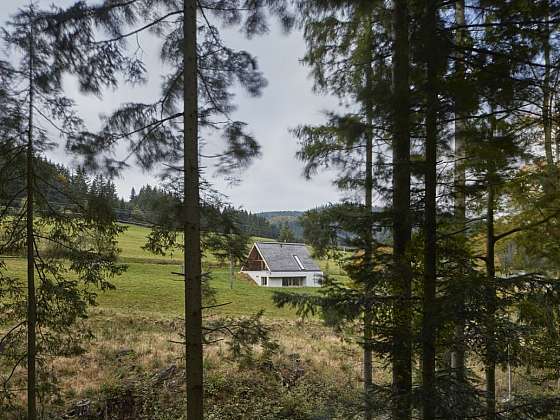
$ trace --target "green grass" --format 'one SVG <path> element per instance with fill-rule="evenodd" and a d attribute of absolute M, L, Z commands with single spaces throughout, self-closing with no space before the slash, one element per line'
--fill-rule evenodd
<path fill-rule="evenodd" d="M 183 257 L 183 253 L 181 250 L 177 250 L 170 255 L 166 256 L 157 256 L 142 248 L 146 242 L 146 238 L 149 233 L 149 229 L 147 228 L 133 225 L 126 225 L 126 231 L 120 236 L 118 241 L 121 252 L 120 257 L 123 262 L 143 262 L 155 264 L 181 264 Z"/>
<path fill-rule="evenodd" d="M 183 254 L 179 250 L 171 256 L 156 256 L 142 249 L 150 229 L 129 225 L 119 239 L 119 246 L 121 250 L 120 261 L 128 265 L 128 269 L 123 275 L 111 280 L 117 289 L 99 293 L 98 301 L 100 308 L 106 308 L 118 313 L 170 318 L 181 316 L 184 311 L 184 289 L 181 277 L 171 273 L 180 271 Z M 236 273 L 233 290 L 230 286 L 229 275 L 227 268 L 216 268 L 220 262 L 211 255 L 206 255 L 203 262 L 203 269 L 210 272 L 210 285 L 216 292 L 217 304 L 230 303 L 207 311 L 208 314 L 239 316 L 253 314 L 263 309 L 265 317 L 275 319 L 297 319 L 295 311 L 289 308 L 277 308 L 272 301 L 273 291 L 286 289 L 264 288 Z M 25 260 L 20 258 L 6 260 L 8 269 L 22 279 L 25 274 Z M 300 293 L 318 293 L 316 288 L 288 289 Z M 329 264 L 332 272 L 333 263 Z"/>
<path fill-rule="evenodd" d="M 183 313 L 184 297 L 184 289 L 181 277 L 173 274 L 172 271 L 177 271 L 180 266 L 156 264 L 130 263 L 128 272 L 113 281 L 117 290 L 105 292 L 99 296 L 99 302 L 101 307 L 124 313 L 141 313 L 151 316 L 176 317 Z M 277 308 L 272 301 L 273 288 L 262 288 L 250 281 L 236 274 L 233 289 L 230 290 L 228 270 L 217 269 L 211 272 L 210 284 L 216 291 L 217 304 L 227 303 L 229 304 L 207 311 L 207 315 L 213 314 L 237 316 L 242 315 L 249 315 L 264 309 L 266 318 L 296 318 L 294 310 Z M 297 292 L 311 291 L 315 293 L 316 289 L 298 289 Z"/>

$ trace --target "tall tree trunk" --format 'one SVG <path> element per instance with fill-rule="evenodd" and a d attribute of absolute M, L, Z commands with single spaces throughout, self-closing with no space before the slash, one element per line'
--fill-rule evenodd
<path fill-rule="evenodd" d="M 489 182 L 487 196 L 488 196 L 487 211 L 487 254 L 486 258 L 487 278 L 487 317 L 486 370 L 486 387 L 487 409 L 487 420 L 495 420 L 496 410 L 496 392 L 495 383 L 496 361 L 495 324 L 496 298 L 495 275 L 495 264 L 494 260 L 495 256 L 494 243 L 494 186 Z"/>
<path fill-rule="evenodd" d="M 423 300 L 422 340 L 423 420 L 431 420 L 435 418 L 436 387 L 435 382 L 436 378 L 435 373 L 436 351 L 435 341 L 436 335 L 436 324 L 435 320 L 437 312 L 436 306 L 437 260 L 436 248 L 437 244 L 436 230 L 437 226 L 436 211 L 437 167 L 437 127 L 438 107 L 436 59 L 435 54 L 437 19 L 437 3 L 433 0 L 426 1 L 424 29 L 424 45 L 426 60 L 427 81 L 426 86 L 426 131 L 425 154 L 425 204 L 424 227 L 424 265 Z"/>
<path fill-rule="evenodd" d="M 558 117 L 559 108 L 558 103 L 558 94 L 555 93 L 553 97 L 551 109 L 551 117 L 552 121 L 556 121 Z M 555 151 L 556 163 L 560 162 L 560 132 L 556 126 L 556 128 L 554 137 L 555 145 Z"/>
<path fill-rule="evenodd" d="M 486 232 L 487 239 L 486 266 L 487 281 L 486 288 L 487 311 L 486 330 L 486 348 L 485 363 L 486 385 L 486 395 L 487 405 L 486 416 L 487 420 L 495 420 L 496 412 L 496 388 L 495 384 L 496 364 L 495 320 L 496 304 L 495 261 L 494 213 L 495 197 L 495 172 L 491 165 L 489 172 L 487 183 L 487 209 Z M 492 121 L 492 136 L 494 136 L 495 128 L 495 123 Z"/>
<path fill-rule="evenodd" d="M 547 14 L 545 20 L 545 33 L 543 41 L 543 49 L 545 69 L 543 84 L 543 97 L 542 114 L 544 134 L 545 144 L 545 152 L 548 170 L 551 176 L 553 173 L 554 160 L 553 156 L 552 133 L 551 102 L 552 95 L 551 92 L 551 53 L 550 36 L 549 11 L 548 2 L 547 5 Z M 553 182 L 551 178 L 548 182 L 549 187 Z"/>
<path fill-rule="evenodd" d="M 30 8 L 29 65 L 29 93 L 28 138 L 26 162 L 26 171 L 27 195 L 26 214 L 27 270 L 27 286 L 28 290 L 27 309 L 27 400 L 28 420 L 34 420 L 37 418 L 36 397 L 36 335 L 37 309 L 35 283 L 34 277 L 35 271 L 34 226 L 34 172 L 33 168 L 34 150 L 33 137 L 34 75 L 34 17 L 32 8 Z"/>
<path fill-rule="evenodd" d="M 454 101 L 455 111 L 454 158 L 454 214 L 458 230 L 463 232 L 466 226 L 466 206 L 465 181 L 466 177 L 465 168 L 465 149 L 466 117 L 461 95 L 456 95 Z M 451 369 L 457 384 L 465 383 L 465 297 L 463 293 L 463 287 L 459 287 L 458 305 L 457 310 L 458 320 L 454 332 L 454 344 L 451 356 Z M 455 22 L 460 28 L 455 32 L 456 44 L 459 48 L 455 63 L 455 72 L 458 80 L 464 80 L 465 76 L 464 54 L 460 48 L 466 43 L 466 29 L 460 27 L 465 26 L 465 0 L 456 0 L 455 5 Z M 459 275 L 459 281 L 463 281 L 463 277 Z M 459 235 L 465 236 L 464 232 Z"/>
<path fill-rule="evenodd" d="M 372 56 L 366 67 L 365 100 L 364 104 L 367 123 L 366 134 L 366 157 L 365 180 L 364 186 L 365 192 L 365 208 L 367 215 L 367 228 L 365 234 L 365 248 L 364 253 L 365 265 L 369 271 L 372 267 L 373 263 L 373 226 L 372 222 L 373 202 L 373 128 L 374 108 L 372 95 L 373 87 L 373 58 Z M 365 420 L 371 420 L 373 417 L 371 406 L 371 400 L 373 393 L 373 358 L 372 351 L 373 329 L 373 317 L 371 305 L 366 305 L 364 312 L 364 357 L 363 361 L 365 402 Z M 370 18 L 366 19 L 368 38 L 368 42 L 373 54 L 373 45 L 372 22 Z M 373 290 L 373 285 L 368 284 L 366 288 L 368 296 Z"/>
<path fill-rule="evenodd" d="M 364 330 L 363 335 L 364 345 L 363 367 L 365 403 L 364 416 L 365 420 L 373 420 L 373 414 L 371 399 L 373 395 L 373 356 L 371 347 L 371 343 L 373 339 L 373 319 L 371 310 L 369 307 L 365 309 L 363 320 L 364 324 L 363 328 Z"/>
<path fill-rule="evenodd" d="M 393 249 L 394 268 L 393 280 L 396 299 L 394 304 L 393 313 L 395 327 L 392 356 L 393 396 L 393 419 L 405 420 L 411 417 L 412 366 L 411 298 L 412 271 L 407 253 L 411 238 L 410 203 L 410 132 L 409 53 L 408 0 L 394 0 L 392 18 L 394 37 L 392 70 L 393 86 L 392 128 L 393 132 Z"/>
<path fill-rule="evenodd" d="M 198 112 L 197 55 L 197 0 L 184 0 L 184 7 L 184 169 L 184 255 L 185 277 L 185 326 L 186 348 L 187 420 L 203 420 L 203 359 L 202 336 L 202 304 L 201 281 L 200 216 L 198 146 Z"/>

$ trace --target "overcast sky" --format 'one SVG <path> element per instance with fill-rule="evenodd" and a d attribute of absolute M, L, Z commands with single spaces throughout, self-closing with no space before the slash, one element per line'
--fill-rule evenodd
<path fill-rule="evenodd" d="M 240 175 L 241 183 L 232 186 L 225 180 L 214 176 L 210 168 L 207 175 L 217 188 L 228 197 L 234 205 L 252 211 L 293 210 L 304 210 L 336 200 L 341 196 L 331 184 L 331 174 L 325 172 L 307 182 L 302 175 L 302 163 L 296 160 L 297 141 L 287 130 L 303 123 L 317 123 L 323 121 L 322 111 L 337 108 L 337 101 L 333 98 L 317 95 L 312 92 L 312 81 L 308 75 L 308 70 L 298 62 L 305 53 L 305 45 L 300 32 L 285 34 L 274 24 L 270 34 L 247 41 L 237 32 L 230 30 L 224 33 L 224 38 L 229 47 L 246 50 L 257 57 L 259 65 L 269 83 L 260 98 L 252 98 L 240 91 L 236 96 L 237 111 L 233 114 L 234 118 L 248 123 L 250 132 L 257 138 L 262 148 L 262 156 Z M 79 111 L 91 130 L 99 127 L 99 114 L 111 112 L 119 103 L 133 101 L 152 102 L 159 92 L 160 82 L 159 76 L 164 70 L 158 58 L 158 43 L 149 36 L 141 36 L 140 41 L 150 78 L 147 84 L 137 87 L 124 86 L 115 91 L 108 91 L 100 98 L 79 95 L 73 80 L 69 79 L 65 82 L 67 94 L 76 100 Z M 115 180 L 120 196 L 128 196 L 132 187 L 138 188 L 147 183 L 157 184 L 156 174 L 144 172 L 132 166 L 122 177 Z M 0 18 L 3 22 L 20 7 L 27 4 L 27 0 L 5 0 L 0 3 Z M 61 149 L 52 154 L 51 159 L 71 165 L 71 158 Z M 56 5 L 64 6 L 72 4 L 74 0 L 57 0 Z M 39 0 L 39 5 L 51 5 L 53 0 Z"/>

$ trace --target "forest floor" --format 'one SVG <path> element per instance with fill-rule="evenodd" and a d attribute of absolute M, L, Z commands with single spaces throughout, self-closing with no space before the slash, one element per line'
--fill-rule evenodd
<path fill-rule="evenodd" d="M 234 356 L 227 340 L 207 345 L 205 351 L 206 410 L 209 419 L 270 419 L 351 418 L 360 401 L 360 360 L 359 347 L 342 339 L 315 321 L 303 324 L 297 321 L 268 319 L 265 323 L 277 348 L 267 355 L 258 347 L 251 355 Z M 73 414 L 77 418 L 98 418 L 99 412 L 110 411 L 112 418 L 179 419 L 184 411 L 184 351 L 181 342 L 182 320 L 175 318 L 155 318 L 152 314 L 132 315 L 99 308 L 95 310 L 87 324 L 95 334 L 95 339 L 88 343 L 84 355 L 58 359 L 52 367 L 57 373 L 63 394 L 62 412 Z M 383 380 L 380 369 L 377 380 Z"/>

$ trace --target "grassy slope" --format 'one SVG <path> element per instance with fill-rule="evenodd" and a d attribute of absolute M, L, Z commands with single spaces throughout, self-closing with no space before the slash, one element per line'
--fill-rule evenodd
<path fill-rule="evenodd" d="M 180 251 L 171 256 L 156 256 L 142 249 L 149 229 L 130 225 L 127 230 L 119 239 L 119 246 L 122 251 L 120 260 L 128 265 L 128 271 L 111 281 L 117 289 L 100 293 L 98 301 L 101 308 L 110 310 L 117 313 L 169 318 L 179 316 L 183 313 L 184 289 L 181 277 L 171 273 L 179 271 L 183 255 Z M 230 289 L 228 272 L 226 268 L 216 268 L 220 263 L 212 256 L 208 254 L 204 260 L 205 271 L 209 271 L 211 275 L 210 285 L 217 291 L 217 304 L 232 302 L 227 305 L 207 311 L 219 315 L 249 315 L 264 309 L 266 317 L 276 319 L 297 319 L 295 311 L 289 308 L 277 308 L 272 301 L 273 288 L 262 288 L 236 273 L 234 288 Z M 21 259 L 10 259 L 7 264 L 10 270 L 22 277 L 25 275 L 25 261 Z M 300 292 L 311 292 L 316 293 L 316 289 L 302 288 L 289 290 Z"/>
<path fill-rule="evenodd" d="M 109 397 L 133 383 L 150 378 L 161 369 L 179 365 L 183 349 L 173 342 L 178 340 L 177 333 L 182 327 L 180 321 L 173 319 L 181 316 L 183 309 L 183 284 L 179 277 L 170 273 L 178 269 L 181 255 L 177 254 L 172 258 L 154 256 L 141 249 L 148 229 L 133 226 L 121 238 L 122 258 L 129 266 L 128 272 L 114 280 L 117 290 L 100 294 L 100 308 L 93 310 L 87 325 L 95 331 L 96 339 L 86 345 L 87 352 L 77 357 L 52 359 L 52 367 L 58 376 L 67 401 L 86 399 L 103 399 L 105 394 Z M 217 290 L 218 302 L 233 302 L 213 311 L 222 315 L 248 315 L 264 308 L 274 338 L 281 344 L 282 351 L 273 361 L 274 372 L 285 372 L 288 378 L 293 369 L 299 375 L 295 386 L 287 387 L 268 371 L 264 372 L 250 368 L 239 369 L 226 354 L 226 346 L 222 343 L 206 346 L 205 353 L 208 387 L 208 410 L 224 409 L 213 418 L 227 419 L 260 418 L 251 411 L 263 405 L 267 412 L 276 406 L 299 408 L 312 403 L 319 407 L 329 408 L 342 404 L 359 404 L 360 392 L 360 352 L 357 346 L 334 335 L 327 329 L 314 322 L 301 325 L 293 320 L 297 317 L 293 310 L 276 308 L 271 301 L 273 289 L 260 287 L 238 276 L 233 290 L 229 289 L 229 281 L 226 269 L 213 269 L 211 285 Z M 177 389 L 178 385 L 168 391 L 175 398 L 157 400 L 167 411 L 181 406 L 183 389 Z M 25 274 L 25 259 L 7 259 L 9 269 L 23 278 Z M 380 366 L 375 372 L 377 384 L 385 384 L 389 380 L 388 372 Z M 498 379 L 499 395 L 505 395 L 505 376 L 500 370 Z M 24 384 L 24 369 L 17 371 L 19 384 Z M 335 264 L 331 262 L 328 272 L 338 274 Z M 156 397 L 168 387 L 154 387 Z M 234 410 L 246 407 L 245 415 L 236 414 Z M 293 355 L 301 356 L 301 361 L 294 365 Z M 205 261 L 214 265 L 217 261 L 209 257 Z M 317 289 L 289 289 L 301 292 Z M 349 416 L 329 416 L 343 420 Z M 23 394 L 19 413 L 23 413 Z M 312 418 L 309 416 L 297 416 L 292 418 Z M 327 262 L 320 261 L 324 270 Z M 183 372 L 178 371 L 177 376 L 182 378 Z M 341 403 L 333 402 L 339 396 Z M 254 401 L 247 400 L 255 394 Z M 179 418 L 175 415 L 166 418 Z"/>
<path fill-rule="evenodd" d="M 100 294 L 99 301 L 101 307 L 108 308 L 121 313 L 142 313 L 146 315 L 168 317 L 178 316 L 183 312 L 184 288 L 180 277 L 170 273 L 179 269 L 180 266 L 144 263 L 131 263 L 127 273 L 113 281 L 117 289 Z M 296 318 L 293 310 L 276 308 L 273 304 L 271 298 L 274 289 L 262 288 L 243 278 L 236 276 L 234 288 L 230 290 L 228 273 L 225 269 L 212 270 L 210 283 L 217 293 L 217 303 L 232 303 L 212 310 L 213 313 L 223 315 L 248 315 L 265 309 L 265 316 L 272 318 Z"/>
<path fill-rule="evenodd" d="M 185 373 L 180 369 L 183 350 L 178 332 L 183 330 L 182 324 L 184 285 L 180 277 L 171 273 L 179 269 L 182 255 L 178 253 L 171 258 L 152 255 L 142 249 L 148 229 L 132 226 L 120 237 L 121 259 L 129 268 L 125 274 L 112 280 L 117 290 L 99 293 L 99 308 L 91 310 L 90 317 L 82 326 L 92 329 L 96 339 L 84 343 L 85 353 L 71 357 L 57 357 L 49 360 L 49 367 L 56 375 L 65 403 L 84 399 L 104 404 L 105 399 L 116 408 L 122 405 L 128 411 L 128 396 L 138 398 L 138 407 L 153 407 L 152 395 L 157 405 L 147 418 L 180 418 L 175 411 L 184 408 L 182 381 Z M 265 418 L 255 413 L 262 409 L 265 413 L 280 406 L 299 408 L 311 401 L 319 408 L 328 405 L 318 397 L 303 402 L 298 399 L 309 396 L 309 389 L 328 400 L 329 406 L 337 395 L 359 395 L 355 385 L 358 373 L 354 372 L 356 347 L 340 340 L 316 322 L 306 322 L 303 329 L 294 310 L 275 308 L 271 299 L 274 289 L 260 287 L 241 276 L 237 276 L 233 291 L 229 286 L 228 270 L 224 268 L 211 268 L 211 285 L 216 290 L 218 303 L 232 303 L 206 312 L 205 315 L 249 315 L 265 309 L 265 322 L 273 337 L 282 346 L 275 355 L 273 368 L 267 364 L 264 370 L 243 369 L 230 357 L 225 342 L 218 342 L 205 346 L 205 361 L 207 388 L 208 410 L 218 419 L 242 419 Z M 10 258 L 5 260 L 11 274 L 25 280 L 25 258 Z M 154 374 L 173 367 L 172 387 L 153 385 Z M 297 388 L 293 388 L 294 399 L 285 392 L 282 376 L 272 372 L 284 371 L 287 378 L 297 374 Z M 16 398 L 16 405 L 10 418 L 23 418 L 25 398 L 21 392 Z M 14 387 L 25 386 L 25 369 L 21 368 L 15 372 Z M 203 265 L 215 267 L 219 261 L 208 255 Z M 60 408 L 49 402 L 47 410 L 67 412 L 68 406 Z M 326 382 L 335 396 L 325 397 Z M 293 289 L 293 291 L 317 293 L 316 289 Z M 138 384 L 138 390 L 130 394 L 131 384 Z M 293 355 L 304 355 L 305 359 L 294 361 Z M 166 417 L 157 410 L 173 413 Z M 301 372 L 305 372 L 306 380 L 300 379 Z M 328 361 L 328 371 L 322 372 Z M 0 365 L 0 374 L 5 373 Z"/>
<path fill-rule="evenodd" d="M 157 256 L 141 248 L 146 243 L 146 238 L 149 233 L 149 229 L 142 227 L 132 225 L 128 225 L 127 229 L 119 239 L 119 246 L 121 250 L 121 258 L 123 262 L 130 263 L 136 262 L 139 263 L 149 263 L 154 264 L 158 263 L 169 264 L 181 264 L 183 253 L 179 251 L 174 252 L 173 255 L 167 256 Z"/>
<path fill-rule="evenodd" d="M 121 259 L 129 265 L 128 272 L 114 281 L 117 290 L 105 293 L 98 299 L 102 306 L 121 312 L 146 312 L 154 315 L 177 316 L 183 312 L 184 290 L 181 277 L 171 273 L 179 271 L 183 253 L 178 251 L 171 257 L 156 256 L 142 249 L 149 230 L 138 226 L 129 226 L 125 234 L 120 237 L 119 245 L 122 250 Z M 211 274 L 210 284 L 217 291 L 217 303 L 232 303 L 212 310 L 211 312 L 222 315 L 247 315 L 263 310 L 268 318 L 296 318 L 294 310 L 277 308 L 272 301 L 273 288 L 263 288 L 237 274 L 233 289 L 230 288 L 228 270 L 224 268 L 207 269 Z M 212 256 L 207 254 L 204 264 L 214 267 L 220 263 Z M 298 292 L 312 291 L 309 289 L 297 289 Z"/>

